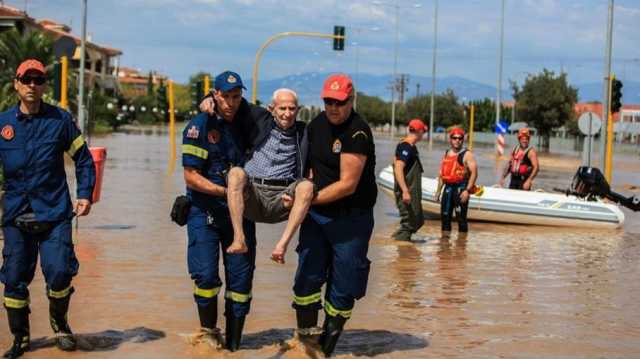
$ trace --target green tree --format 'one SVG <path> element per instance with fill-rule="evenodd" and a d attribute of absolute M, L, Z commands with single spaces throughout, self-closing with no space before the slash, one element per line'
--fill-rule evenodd
<path fill-rule="evenodd" d="M 391 112 L 389 103 L 376 96 L 369 96 L 361 92 L 357 92 L 357 107 L 356 111 L 371 125 L 382 125 L 388 123 L 391 116 Z"/>
<path fill-rule="evenodd" d="M 488 132 L 495 131 L 496 113 L 495 101 L 489 98 L 483 98 L 485 99 L 471 101 L 468 105 L 474 105 L 474 130 Z M 508 122 L 512 124 L 512 109 L 501 105 L 501 117 Z"/>
<path fill-rule="evenodd" d="M 435 106 L 434 119 L 434 127 L 449 127 L 455 125 L 468 126 L 467 121 L 464 117 L 464 107 L 458 102 L 458 98 L 451 89 L 447 89 L 444 93 L 436 94 L 434 101 Z M 406 115 L 405 119 L 419 118 L 428 122 L 430 120 L 431 104 L 431 94 L 425 94 L 425 95 L 414 97 L 407 101 L 403 109 Z"/>
<path fill-rule="evenodd" d="M 31 58 L 37 59 L 47 65 L 53 64 L 54 58 L 52 47 L 52 39 L 40 32 L 31 32 L 23 34 L 14 29 L 0 33 L 0 111 L 4 111 L 9 107 L 14 105 L 18 102 L 17 95 L 13 87 L 13 80 L 15 77 L 15 72 L 20 63 L 26 59 Z"/>
<path fill-rule="evenodd" d="M 521 89 L 516 83 L 512 85 L 514 99 L 516 100 L 516 106 L 517 118 L 536 128 L 541 137 L 541 149 L 546 152 L 549 148 L 549 141 L 552 130 L 561 126 L 574 119 L 574 106 L 577 101 L 578 91 L 568 84 L 566 73 L 556 74 L 544 68 L 541 74 L 528 76 Z"/>

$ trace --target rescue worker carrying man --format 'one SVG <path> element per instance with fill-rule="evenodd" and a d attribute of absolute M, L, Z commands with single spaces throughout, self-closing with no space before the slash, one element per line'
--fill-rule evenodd
<path fill-rule="evenodd" d="M 442 160 L 438 180 L 438 187 L 434 196 L 436 201 L 443 185 L 441 200 L 441 225 L 442 231 L 451 231 L 451 224 L 453 212 L 455 210 L 458 223 L 458 229 L 460 233 L 468 232 L 467 216 L 468 202 L 471 194 L 475 193 L 476 189 L 475 184 L 477 177 L 477 166 L 473 155 L 470 151 L 463 147 L 465 133 L 463 129 L 458 127 L 453 127 L 449 133 L 449 140 L 451 148 L 446 151 Z"/>
<path fill-rule="evenodd" d="M 427 126 L 419 119 L 412 119 L 408 124 L 407 130 L 408 132 L 407 136 L 397 145 L 394 160 L 394 193 L 401 220 L 399 229 L 392 235 L 394 239 L 404 241 L 410 241 L 412 234 L 416 233 L 424 224 L 424 217 L 422 207 L 422 179 L 423 167 L 421 162 L 416 144 L 423 138 L 424 134 L 427 130 Z"/>
<path fill-rule="evenodd" d="M 377 195 L 377 187 L 375 181 L 375 148 L 370 127 L 353 109 L 354 91 L 352 81 L 346 74 L 330 75 L 325 81 L 321 95 L 326 109 L 312 120 L 307 127 L 309 142 L 309 165 L 313 181 L 319 191 L 312 202 L 312 206 L 300 229 L 298 251 L 298 266 L 295 278 L 293 306 L 296 310 L 298 333 L 302 335 L 317 326 L 318 312 L 322 307 L 321 288 L 326 283 L 324 308 L 325 318 L 320 344 L 325 355 L 330 356 L 334 350 L 345 323 L 351 316 L 355 301 L 365 296 L 370 266 L 367 254 L 374 223 L 373 210 Z"/>
<path fill-rule="evenodd" d="M 528 128 L 523 128 L 518 131 L 517 137 L 520 144 L 515 146 L 511 154 L 511 158 L 504 170 L 500 180 L 500 186 L 504 188 L 504 181 L 507 176 L 511 176 L 509 187 L 510 189 L 527 190 L 531 190 L 532 186 L 532 182 L 538 173 L 539 169 L 539 164 L 536 151 L 533 147 L 529 147 L 530 137 L 530 132 Z"/>
<path fill-rule="evenodd" d="M 14 337 L 13 346 L 4 354 L 4 358 L 18 358 L 29 349 L 30 342 L 29 307 L 30 300 L 28 287 L 34 276 L 39 252 L 49 302 L 50 325 L 56 334 L 56 345 L 60 350 L 71 351 L 76 349 L 76 342 L 67 320 L 70 298 L 75 289 L 71 285 L 72 278 L 77 274 L 79 266 L 73 247 L 71 220 L 74 215 L 83 216 L 89 213 L 96 176 L 94 164 L 89 150 L 71 115 L 67 111 L 43 102 L 42 97 L 46 87 L 46 67 L 38 60 L 30 59 L 20 63 L 13 83 L 20 100 L 19 104 L 0 115 L 0 157 L 5 177 L 2 226 L 4 235 L 3 264 L 0 270 L 0 279 L 4 286 L 4 305 L 7 311 L 10 330 Z M 64 152 L 75 161 L 77 185 L 77 199 L 74 209 L 71 202 L 64 166 Z"/>
<path fill-rule="evenodd" d="M 226 71 L 215 77 L 213 95 L 215 103 L 214 114 L 201 113 L 188 123 L 183 132 L 182 158 L 184 169 L 184 177 L 191 206 L 187 219 L 188 233 L 188 269 L 195 283 L 194 296 L 198 310 L 202 337 L 217 347 L 221 346 L 222 340 L 217 324 L 217 297 L 222 285 L 218 272 L 219 258 L 222 251 L 225 277 L 225 314 L 226 318 L 225 343 L 227 350 L 234 351 L 239 349 L 245 318 L 250 309 L 252 282 L 255 266 L 255 223 L 244 218 L 242 223 L 246 239 L 247 251 L 243 253 L 228 253 L 227 249 L 232 243 L 234 236 L 226 199 L 226 174 L 230 167 L 243 165 L 244 149 L 242 124 L 250 115 L 249 106 L 242 96 L 243 82 L 236 72 Z"/>

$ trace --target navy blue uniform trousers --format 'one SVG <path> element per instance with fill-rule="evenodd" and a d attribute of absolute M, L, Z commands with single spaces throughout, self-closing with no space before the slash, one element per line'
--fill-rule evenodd
<path fill-rule="evenodd" d="M 327 314 L 334 316 L 350 317 L 356 300 L 362 298 L 366 293 L 370 264 L 367 254 L 374 223 L 372 208 L 355 213 L 340 216 L 329 221 L 318 221 L 318 217 L 310 214 L 306 217 L 301 226 L 298 246 L 296 250 L 298 254 L 298 266 L 295 278 L 293 308 L 298 309 L 307 309 L 318 310 L 322 308 L 321 295 L 321 287 L 327 282 L 324 307 Z"/>
<path fill-rule="evenodd" d="M 38 255 L 40 253 L 41 266 L 47 286 L 47 294 L 51 297 L 64 297 L 69 294 L 72 279 L 78 272 L 79 264 L 75 255 L 72 240 L 71 220 L 63 220 L 52 223 L 52 229 L 40 234 L 30 234 L 22 231 L 13 225 L 7 225 L 2 228 L 4 236 L 3 263 L 0 273 L 0 279 L 5 286 L 4 291 L 5 303 L 8 307 L 21 308 L 28 305 L 29 295 L 28 287 L 34 277 Z"/>
<path fill-rule="evenodd" d="M 188 229 L 188 267 L 191 277 L 195 283 L 194 291 L 196 302 L 199 306 L 208 306 L 218 294 L 221 288 L 222 282 L 219 275 L 219 260 L 221 251 L 224 266 L 225 282 L 225 298 L 227 302 L 226 309 L 233 312 L 224 315 L 238 317 L 247 315 L 250 309 L 253 274 L 255 269 L 256 242 L 255 231 L 255 223 L 244 219 L 243 226 L 248 252 L 240 254 L 229 254 L 225 252 L 233 241 L 233 230 L 227 208 L 220 208 L 211 213 L 213 223 L 208 222 L 206 212 L 192 205 L 187 223 Z"/>

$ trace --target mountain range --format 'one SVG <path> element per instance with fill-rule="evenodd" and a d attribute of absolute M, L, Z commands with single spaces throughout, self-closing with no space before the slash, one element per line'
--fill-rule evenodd
<path fill-rule="evenodd" d="M 308 105 L 317 105 L 322 104 L 319 95 L 323 81 L 329 74 L 327 73 L 310 72 L 266 80 L 259 80 L 258 97 L 262 102 L 269 102 L 272 93 L 277 89 L 283 87 L 291 88 L 297 92 L 301 104 Z M 468 101 L 486 98 L 496 99 L 496 87 L 491 85 L 456 76 L 447 76 L 436 79 L 436 94 L 451 88 L 461 101 Z M 360 73 L 351 75 L 358 91 L 371 96 L 377 96 L 389 101 L 391 97 L 389 86 L 393 75 L 377 75 Z M 602 101 L 602 83 L 585 83 L 581 84 L 570 84 L 578 89 L 579 102 Z M 423 95 L 431 92 L 431 77 L 409 75 L 408 90 L 405 95 L 405 99 L 415 97 L 418 92 Z M 623 103 L 634 104 L 640 103 L 640 82 L 634 81 L 625 81 L 623 88 Z M 502 100 L 512 100 L 510 88 L 503 88 L 502 95 Z"/>

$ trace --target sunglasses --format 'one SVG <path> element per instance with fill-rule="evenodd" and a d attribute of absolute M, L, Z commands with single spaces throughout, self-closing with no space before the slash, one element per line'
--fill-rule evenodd
<path fill-rule="evenodd" d="M 349 101 L 352 98 L 348 98 L 342 101 L 340 101 L 333 99 L 326 98 L 324 99 L 323 100 L 325 105 L 328 106 L 333 106 L 342 107 L 346 105 Z"/>
<path fill-rule="evenodd" d="M 25 85 L 29 85 L 32 83 L 39 86 L 43 85 L 46 81 L 46 78 L 43 76 L 23 76 L 19 78 L 18 79 L 19 82 Z"/>
<path fill-rule="evenodd" d="M 455 140 L 463 140 L 463 137 L 461 136 L 451 136 L 450 139 Z"/>

